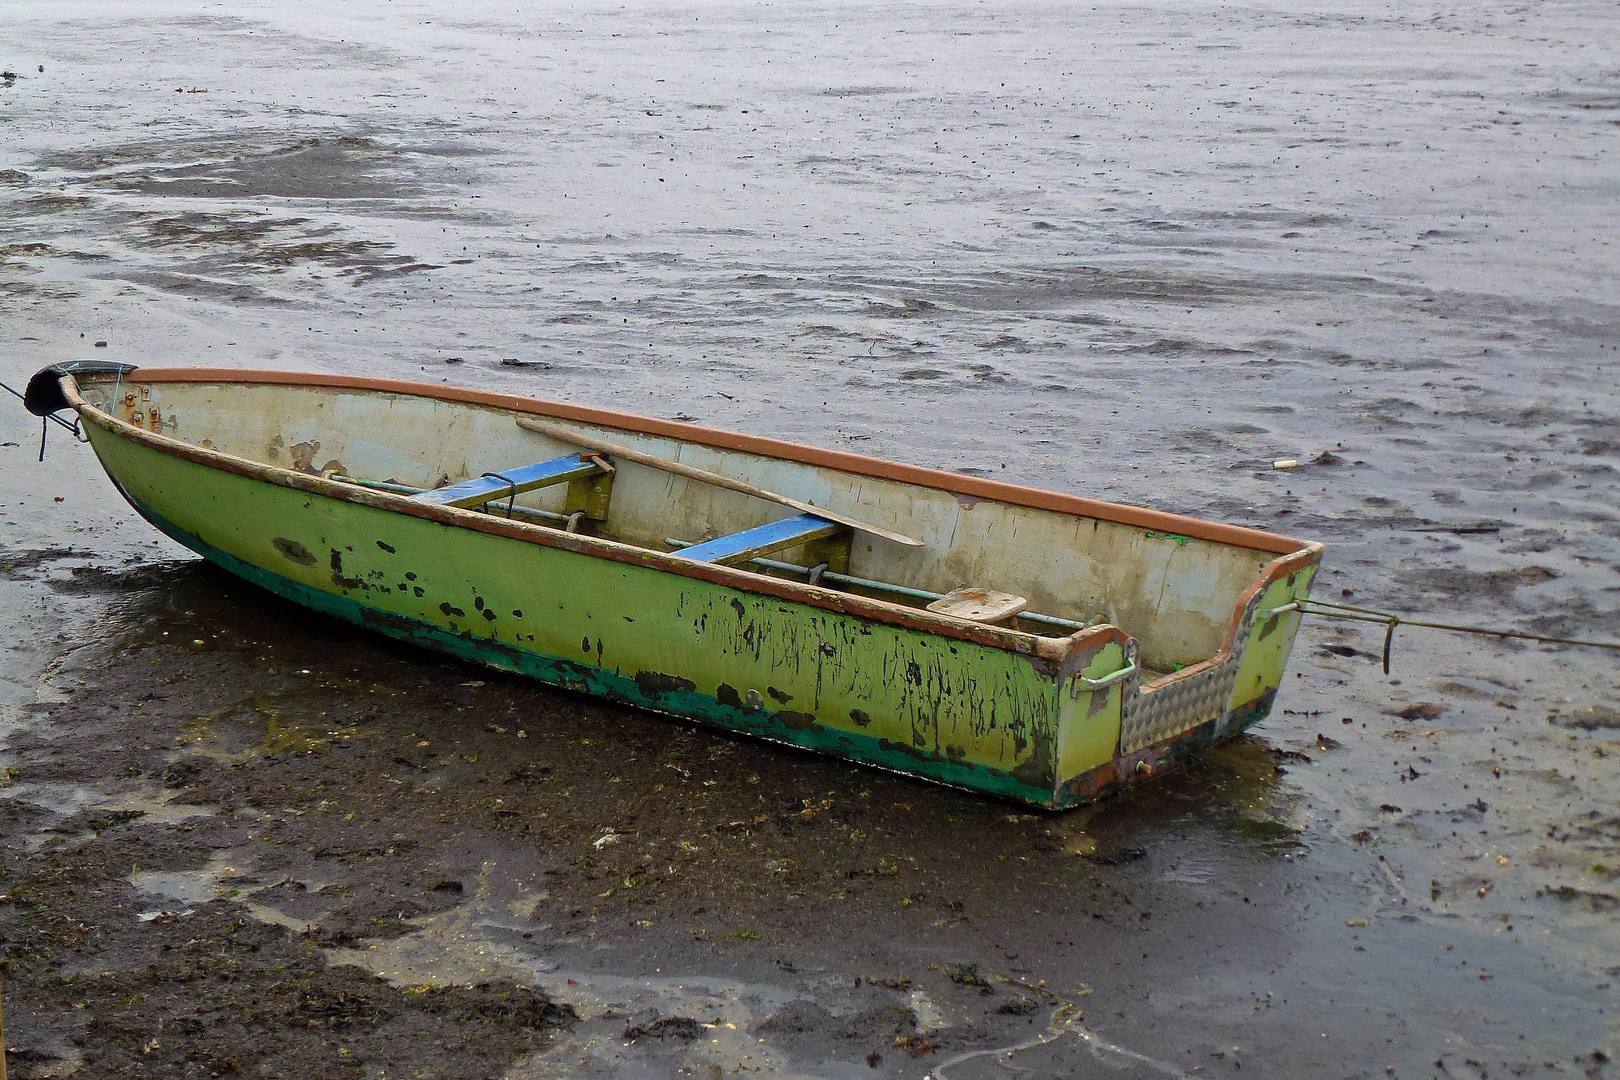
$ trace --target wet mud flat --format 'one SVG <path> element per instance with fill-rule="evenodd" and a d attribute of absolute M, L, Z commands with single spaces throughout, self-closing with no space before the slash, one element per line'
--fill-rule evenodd
<path fill-rule="evenodd" d="M 734 1072 L 819 1075 L 842 1062 L 866 1075 L 915 1075 L 913 1062 L 1047 1037 L 1054 1012 L 1068 1020 L 1093 987 L 1056 976 L 1050 958 L 1082 948 L 1112 969 L 1174 946 L 1165 921 L 1203 923 L 1202 935 L 1261 931 L 1264 906 L 1251 903 L 1216 917 L 1123 869 L 1147 858 L 1122 829 L 1054 829 L 1061 819 L 652 718 L 345 632 L 208 569 L 179 566 L 150 575 L 124 603 L 119 639 L 81 650 L 49 677 L 56 701 L 11 711 L 5 835 L 7 1011 L 19 1075 L 485 1075 L 550 1075 L 556 1058 L 570 1076 Z M 1170 798 L 1182 814 L 1208 813 L 1230 797 L 1207 779 L 1179 784 Z M 1249 769 L 1270 774 L 1275 755 L 1251 745 L 1233 752 Z M 1104 930 L 1115 941 L 1106 960 L 1092 948 Z M 807 935 L 806 919 L 839 924 Z M 1256 833 L 1286 855 L 1287 839 Z"/>
<path fill-rule="evenodd" d="M 1050 815 L 632 711 L 399 646 L 294 608 L 197 561 L 111 566 L 70 548 L 6 554 L 6 579 L 53 595 L 36 627 L 98 611 L 95 629 L 38 673 L 35 700 L 5 706 L 1 934 L 13 1072 L 20 1076 L 715 1076 L 996 1076 L 1006 1063 L 1051 1076 L 1312 1075 L 1365 1061 L 1449 1064 L 1450 1075 L 1485 1076 L 1502 1061 L 1526 1074 L 1604 1076 L 1602 971 L 1518 942 L 1549 918 L 1606 922 L 1615 903 L 1603 889 L 1550 891 L 1482 935 L 1480 901 L 1512 871 L 1474 864 L 1425 889 L 1383 864 L 1378 833 L 1425 828 L 1418 808 L 1320 815 L 1293 779 L 1355 754 L 1363 727 L 1308 716 L 1294 741 L 1246 737 L 1193 770 L 1091 811 Z M 1426 702 L 1372 734 L 1373 752 L 1435 720 L 1441 706 Z M 1440 833 L 1493 825 L 1484 799 L 1439 818 Z M 1384 994 L 1405 982 L 1422 988 L 1420 1005 L 1391 1009 Z M 1589 850 L 1603 819 L 1571 820 Z M 1524 1008 L 1503 1007 L 1498 982 L 1528 996 Z"/>
<path fill-rule="evenodd" d="M 269 1 L 210 15 L 172 9 L 14 7 L 0 31 L 0 298 L 7 383 L 63 358 L 281 368 L 432 380 L 684 419 L 1282 531 L 1327 543 L 1318 596 L 1567 636 L 1620 636 L 1620 317 L 1612 191 L 1620 70 L 1615 6 L 1593 2 L 1412 12 L 1350 2 L 1325 7 L 931 5 L 926 8 L 592 5 L 468 17 L 398 0 L 327 14 Z M 1308 622 L 1271 716 L 1240 744 L 1099 810 L 1049 816 L 627 711 L 399 648 L 281 605 L 210 570 L 132 516 L 83 449 L 56 437 L 37 465 L 38 422 L 0 408 L 0 966 L 17 1075 L 940 1076 L 1614 1077 L 1620 968 L 1620 683 L 1609 655 L 1401 632 L 1387 677 L 1376 630 Z"/>
<path fill-rule="evenodd" d="M 49 675 L 57 702 L 11 711 L 6 819 L 6 988 L 18 1075 L 468 1075 L 500 1075 L 513 1061 L 576 1053 L 585 1074 L 688 1065 L 699 1072 L 845 1055 L 868 1071 L 917 1057 L 1046 1033 L 1052 1011 L 1090 988 L 1047 983 L 1029 963 L 1064 942 L 1022 942 L 1022 904 L 1091 905 L 1065 914 L 1128 927 L 1131 946 L 1161 946 L 1147 930 L 1155 898 L 1134 899 L 1092 867 L 1141 859 L 1142 851 L 1066 853 L 1044 817 L 848 767 L 804 767 L 808 756 L 772 751 L 350 635 L 206 569 L 175 567 L 143 581 L 126 637 L 84 649 Z M 963 937 L 947 962 L 889 945 L 946 928 Z M 800 940 L 800 920 L 833 916 L 845 927 L 835 948 Z M 941 853 L 929 836 L 942 827 L 961 830 L 961 844 Z M 1206 805 L 1219 797 L 1193 788 L 1182 796 Z"/>

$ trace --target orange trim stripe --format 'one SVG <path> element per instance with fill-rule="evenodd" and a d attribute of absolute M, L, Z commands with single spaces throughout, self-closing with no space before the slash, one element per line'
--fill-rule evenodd
<path fill-rule="evenodd" d="M 126 382 L 279 385 L 403 394 L 572 420 L 808 464 L 980 498 L 1120 523 L 1276 554 L 1292 554 L 1311 546 L 1307 542 L 1270 532 L 980 478 L 780 440 L 608 410 L 484 391 L 409 381 L 309 373 L 213 368 L 140 368 L 124 377 Z"/>

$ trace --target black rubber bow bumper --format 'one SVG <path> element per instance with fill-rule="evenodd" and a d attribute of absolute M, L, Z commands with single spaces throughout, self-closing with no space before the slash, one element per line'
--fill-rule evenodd
<path fill-rule="evenodd" d="M 122 375 L 136 370 L 138 366 L 107 361 L 91 360 L 79 360 L 54 364 L 40 370 L 28 382 L 24 396 L 24 406 L 33 415 L 46 416 L 70 406 L 60 387 L 60 381 L 63 376 L 94 375 Z"/>

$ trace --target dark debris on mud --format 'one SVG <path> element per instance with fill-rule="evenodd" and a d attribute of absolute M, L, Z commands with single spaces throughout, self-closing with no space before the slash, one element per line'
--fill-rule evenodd
<path fill-rule="evenodd" d="M 15 1077 L 59 1075 L 70 1066 L 78 1077 L 215 1077 L 241 1074 L 340 1077 L 398 1068 L 425 1068 L 438 1077 L 490 1076 L 523 1051 L 544 1045 L 549 1034 L 573 1016 L 528 987 L 497 983 L 400 989 L 355 968 L 329 965 L 317 944 L 245 916 L 237 905 L 220 899 L 186 912 L 138 921 L 126 877 L 132 866 L 172 864 L 190 853 L 184 845 L 109 830 L 69 853 L 48 851 L 29 856 L 6 844 L 6 910 L 0 936 Z"/>

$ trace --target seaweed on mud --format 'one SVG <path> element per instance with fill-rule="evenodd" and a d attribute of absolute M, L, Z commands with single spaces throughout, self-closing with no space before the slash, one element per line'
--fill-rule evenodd
<path fill-rule="evenodd" d="M 630 1041 L 643 1038 L 694 1040 L 700 1037 L 703 1031 L 702 1023 L 692 1017 L 662 1015 L 648 1017 L 627 1026 L 623 1033 L 623 1038 Z"/>
<path fill-rule="evenodd" d="M 355 1076 L 406 1061 L 445 1077 L 480 1078 L 543 1043 L 549 1031 L 574 1021 L 573 1013 L 532 988 L 492 980 L 472 986 L 397 987 L 355 968 L 329 965 L 325 951 L 284 929 L 246 918 L 237 904 L 221 900 L 139 921 L 124 876 L 132 865 L 182 867 L 197 855 L 162 843 L 146 828 L 136 834 L 98 839 L 71 856 L 61 853 L 30 857 L 11 847 L 4 853 L 7 887 L 0 902 L 9 909 L 0 956 L 6 980 L 8 1012 L 64 1022 L 94 1074 L 139 1077 L 235 1075 L 273 1066 L 279 1075 Z M 37 1050 L 40 1063 L 56 1056 Z"/>

